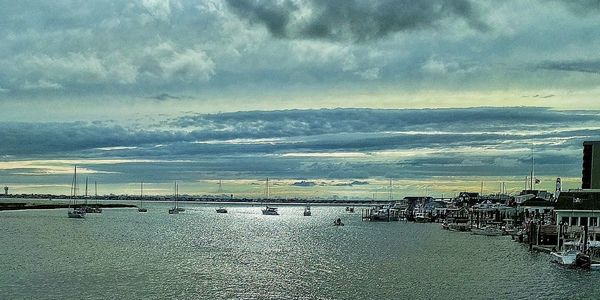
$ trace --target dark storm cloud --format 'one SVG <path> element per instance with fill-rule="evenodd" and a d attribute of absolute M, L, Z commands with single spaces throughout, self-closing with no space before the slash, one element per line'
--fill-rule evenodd
<path fill-rule="evenodd" d="M 547 62 L 543 63 L 538 66 L 541 69 L 553 70 L 560 71 L 568 71 L 597 74 L 600 74 L 600 60 L 576 60 L 572 61 L 561 61 Z"/>
<path fill-rule="evenodd" d="M 438 26 L 442 20 L 451 19 L 461 19 L 480 31 L 487 28 L 480 18 L 473 4 L 466 0 L 445 1 L 441 0 L 428 0 L 416 1 L 404 0 L 400 1 L 384 0 L 368 1 L 346 0 L 319 1 L 315 0 L 298 3 L 290 1 L 226 0 L 232 11 L 242 18 L 247 19 L 250 23 L 264 25 L 273 36 L 280 38 L 320 39 L 365 41 L 381 38 L 394 33 L 409 30 L 432 28 Z"/>
<path fill-rule="evenodd" d="M 207 115 L 188 115 L 168 121 L 169 128 L 153 129 L 120 126 L 101 122 L 32 123 L 5 122 L 0 124 L 3 135 L 0 151 L 6 155 L 56 153 L 89 150 L 96 153 L 96 148 L 117 147 L 137 147 L 133 149 L 114 149 L 100 152 L 103 156 L 111 155 L 134 156 L 203 155 L 233 153 L 283 153 L 297 151 L 373 151 L 391 149 L 409 149 L 417 147 L 468 146 L 501 145 L 502 141 L 526 143 L 528 139 L 544 139 L 594 136 L 600 134 L 597 129 L 569 129 L 574 124 L 600 123 L 600 116 L 595 112 L 576 112 L 557 111 L 540 108 L 518 108 L 427 109 L 415 110 L 333 109 L 241 112 Z"/>
<path fill-rule="evenodd" d="M 68 152 L 103 147 L 126 146 L 136 146 L 151 143 L 176 142 L 181 139 L 177 133 L 161 131 L 147 131 L 128 128 L 120 126 L 82 122 L 54 123 L 29 123 L 5 122 L 0 124 L 0 130 L 2 134 L 2 140 L 0 146 L 0 153 L 11 155 L 49 154 L 54 153 Z"/>

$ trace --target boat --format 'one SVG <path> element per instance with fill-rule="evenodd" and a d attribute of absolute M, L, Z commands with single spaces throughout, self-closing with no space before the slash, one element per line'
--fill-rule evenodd
<path fill-rule="evenodd" d="M 494 226 L 485 226 L 487 227 L 479 228 L 475 228 L 471 229 L 471 233 L 474 235 L 496 236 L 500 236 L 503 235 L 503 231 L 499 228 Z"/>
<path fill-rule="evenodd" d="M 175 184 L 175 188 L 174 186 L 175 191 L 174 198 L 174 207 L 170 208 L 168 212 L 170 214 L 177 214 L 180 212 L 185 211 L 183 208 L 183 210 L 178 207 L 178 185 L 176 181 Z"/>
<path fill-rule="evenodd" d="M 226 208 L 220 207 L 221 208 L 217 208 L 216 211 L 218 213 L 226 213 L 228 212 Z"/>
<path fill-rule="evenodd" d="M 74 170 L 74 174 L 72 182 L 71 191 L 72 201 L 69 201 L 68 216 L 70 218 L 85 218 L 86 212 L 85 208 L 83 207 L 74 207 L 76 206 L 77 194 L 78 185 L 77 180 L 77 168 L 75 165 Z"/>
<path fill-rule="evenodd" d="M 340 220 L 342 219 L 338 218 L 333 222 L 334 226 L 344 226 L 344 223 Z"/>
<path fill-rule="evenodd" d="M 265 215 L 279 215 L 277 208 L 273 207 L 266 206 L 263 210 L 262 208 L 262 214 Z"/>
<path fill-rule="evenodd" d="M 350 213 L 354 213 L 354 207 L 351 207 L 349 206 L 345 208 L 346 212 Z"/>
<path fill-rule="evenodd" d="M 445 221 L 444 221 L 441 226 L 443 228 L 441 229 L 448 230 L 449 230 L 449 224 Z"/>
<path fill-rule="evenodd" d="M 425 212 L 417 212 L 414 217 L 415 218 L 415 222 L 420 223 L 428 223 L 432 220 L 431 219 Z"/>
<path fill-rule="evenodd" d="M 452 223 L 448 225 L 448 229 L 451 231 L 463 232 L 470 231 L 471 229 L 469 224 L 461 223 Z"/>
<path fill-rule="evenodd" d="M 138 212 L 147 212 L 147 209 L 143 207 L 143 182 L 141 182 L 140 187 L 140 207 L 138 207 Z"/>
<path fill-rule="evenodd" d="M 577 256 L 581 253 L 579 250 L 569 249 L 571 250 L 567 250 L 558 252 L 550 252 L 553 257 L 553 261 L 561 265 L 566 266 L 574 266 L 576 262 Z"/>
<path fill-rule="evenodd" d="M 310 206 L 306 206 L 304 210 L 304 211 L 303 215 L 306 216 L 311 216 L 311 210 Z"/>

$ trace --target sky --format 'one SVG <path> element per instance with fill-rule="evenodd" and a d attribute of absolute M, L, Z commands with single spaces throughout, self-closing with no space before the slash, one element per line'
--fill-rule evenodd
<path fill-rule="evenodd" d="M 181 191 L 193 194 L 218 193 L 217 181 L 222 180 L 224 193 L 256 197 L 264 195 L 265 178 L 270 177 L 276 197 L 312 197 L 387 198 L 389 180 L 393 179 L 393 197 L 412 195 L 452 195 L 464 190 L 476 191 L 497 192 L 504 181 L 512 194 L 524 188 L 524 178 L 531 173 L 532 152 L 535 159 L 535 174 L 543 180 L 539 187 L 553 190 L 555 178 L 560 176 L 568 189 L 580 186 L 582 141 L 599 139 L 600 123 L 600 35 L 600 0 L 458 1 L 256 0 L 16 1 L 0 1 L 0 185 L 8 185 L 14 193 L 68 193 L 73 167 L 100 185 L 100 193 L 137 193 L 140 181 L 147 182 L 147 193 L 172 194 L 172 181 L 179 180 Z"/>

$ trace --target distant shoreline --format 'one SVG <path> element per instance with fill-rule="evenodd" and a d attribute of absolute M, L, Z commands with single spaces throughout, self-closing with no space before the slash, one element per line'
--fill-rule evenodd
<path fill-rule="evenodd" d="M 319 205 L 342 206 L 365 206 L 387 204 L 391 202 L 399 201 L 401 199 L 389 200 L 375 200 L 359 199 L 355 200 L 319 199 L 278 198 L 265 199 L 257 198 L 230 198 L 182 195 L 178 197 L 178 202 L 185 203 L 233 205 L 239 204 L 242 205 Z M 77 197 L 77 201 L 105 202 L 130 202 L 142 200 L 149 203 L 166 203 L 173 202 L 174 198 L 171 196 L 144 196 L 144 197 L 128 195 L 107 195 L 109 196 L 87 197 Z M 18 195 L 2 195 L 0 198 L 0 204 L 5 203 L 47 201 L 62 201 L 66 202 L 70 201 L 71 197 L 63 195 L 35 194 L 22 194 Z"/>
<path fill-rule="evenodd" d="M 86 206 L 82 204 L 69 206 L 69 204 L 60 203 L 52 204 L 43 204 L 21 203 L 12 202 L 14 203 L 8 203 L 2 202 L 4 203 L 0 203 L 0 211 L 26 210 L 39 209 L 57 209 L 73 207 L 81 207 Z M 135 205 L 127 204 L 95 204 L 92 206 L 103 208 L 132 208 L 136 207 Z"/>
<path fill-rule="evenodd" d="M 307 205 L 316 206 L 360 206 L 364 207 L 378 205 L 385 205 L 390 203 L 390 201 L 375 201 L 367 200 L 341 201 L 320 199 L 312 200 L 286 199 L 235 199 L 231 200 L 215 199 L 179 199 L 181 205 L 191 204 L 204 205 L 234 206 L 241 205 L 264 206 L 303 206 Z M 5 210 L 53 209 L 65 208 L 69 207 L 68 202 L 72 199 L 59 197 L 54 198 L 44 197 L 2 197 L 0 200 L 0 211 Z M 78 204 L 74 207 L 85 206 L 82 202 L 88 200 L 88 206 L 97 206 L 103 208 L 137 208 L 140 200 L 139 197 L 133 199 L 77 198 Z M 148 199 L 144 198 L 144 202 L 149 203 L 173 203 L 172 199 Z"/>

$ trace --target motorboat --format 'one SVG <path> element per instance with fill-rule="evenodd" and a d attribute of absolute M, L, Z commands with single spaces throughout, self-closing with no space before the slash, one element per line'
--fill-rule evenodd
<path fill-rule="evenodd" d="M 170 208 L 168 212 L 170 214 L 178 214 L 179 212 L 179 210 L 178 209 L 174 207 L 175 208 Z"/>
<path fill-rule="evenodd" d="M 306 206 L 303 213 L 304 216 L 311 216 L 311 210 L 310 206 Z"/>
<path fill-rule="evenodd" d="M 351 207 L 349 206 L 345 208 L 346 212 L 350 213 L 354 213 L 354 207 Z"/>
<path fill-rule="evenodd" d="M 431 218 L 424 212 L 417 212 L 414 217 L 415 218 L 415 222 L 420 223 L 427 223 L 431 221 Z"/>
<path fill-rule="evenodd" d="M 262 214 L 265 215 L 279 215 L 279 214 L 276 207 L 271 207 L 267 206 L 263 209 L 262 210 Z"/>
<path fill-rule="evenodd" d="M 86 212 L 84 208 L 73 208 L 68 210 L 68 217 L 71 218 L 85 218 Z"/>
<path fill-rule="evenodd" d="M 226 213 L 228 212 L 226 208 L 220 207 L 221 208 L 217 208 L 216 211 L 218 213 Z"/>
<path fill-rule="evenodd" d="M 503 235 L 503 231 L 499 228 L 494 226 L 485 226 L 487 227 L 479 228 L 475 228 L 471 229 L 471 233 L 474 235 L 496 236 L 500 236 Z"/>
<path fill-rule="evenodd" d="M 578 255 L 581 253 L 579 250 L 571 249 L 559 252 L 550 252 L 554 259 L 553 260 L 553 261 L 561 265 L 568 266 L 574 266 Z"/>
<path fill-rule="evenodd" d="M 342 219 L 338 218 L 333 222 L 334 226 L 344 226 L 344 223 L 340 220 Z"/>
<path fill-rule="evenodd" d="M 455 231 L 462 232 L 470 231 L 470 225 L 463 223 L 452 223 L 448 225 L 448 229 L 451 231 Z"/>
<path fill-rule="evenodd" d="M 443 222 L 441 226 L 443 228 L 441 229 L 448 230 L 449 230 L 449 224 L 447 222 Z"/>

